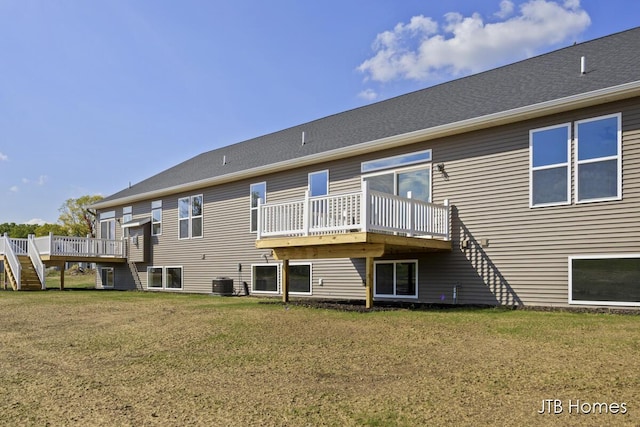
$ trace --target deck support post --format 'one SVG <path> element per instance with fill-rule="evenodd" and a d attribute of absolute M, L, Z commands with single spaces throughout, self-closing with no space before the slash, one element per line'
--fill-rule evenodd
<path fill-rule="evenodd" d="M 281 275 L 282 279 L 282 300 L 285 304 L 289 302 L 289 259 L 282 259 L 282 271 Z"/>
<path fill-rule="evenodd" d="M 64 290 L 64 286 L 65 270 L 65 264 L 67 264 L 63 262 L 61 265 L 60 270 L 60 289 L 61 291 Z"/>
<path fill-rule="evenodd" d="M 373 307 L 373 292 L 374 270 L 374 257 L 367 257 L 366 260 L 365 278 L 366 294 L 366 308 L 369 309 Z"/>

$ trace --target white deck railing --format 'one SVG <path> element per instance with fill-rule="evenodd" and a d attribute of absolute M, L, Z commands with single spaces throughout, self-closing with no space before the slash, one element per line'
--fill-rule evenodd
<path fill-rule="evenodd" d="M 102 239 L 87 237 L 57 236 L 51 234 L 48 236 L 35 238 L 34 242 L 37 247 L 40 254 L 54 256 L 87 257 L 124 257 L 123 240 Z"/>
<path fill-rule="evenodd" d="M 361 191 L 357 192 L 317 197 L 311 197 L 306 193 L 304 199 L 286 202 L 259 204 L 258 215 L 258 238 L 282 236 L 303 236 L 342 233 L 352 231 L 364 231 L 420 237 L 435 237 L 449 240 L 449 206 L 446 200 L 443 205 L 425 202 L 407 197 L 401 197 L 368 189 L 367 183 L 363 182 Z"/>
<path fill-rule="evenodd" d="M 28 236 L 28 244 L 27 251 L 29 256 L 38 276 L 42 290 L 46 289 L 45 276 L 45 267 L 37 247 L 33 242 L 34 238 L 33 234 Z"/>
<path fill-rule="evenodd" d="M 3 254 L 8 261 L 14 278 L 16 282 L 17 289 L 20 290 L 21 286 L 21 274 L 22 266 L 18 260 L 12 243 L 12 239 L 9 238 L 7 232 L 1 237 L 2 243 L 0 246 L 0 254 Z"/>

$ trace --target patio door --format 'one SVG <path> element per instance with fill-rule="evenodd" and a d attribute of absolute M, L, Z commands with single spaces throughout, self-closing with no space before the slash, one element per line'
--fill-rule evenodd
<path fill-rule="evenodd" d="M 390 171 L 366 176 L 362 178 L 368 182 L 371 190 L 378 191 L 403 197 L 407 197 L 408 193 L 411 192 L 412 198 L 427 202 L 431 202 L 430 181 L 430 166 L 421 166 L 423 167 L 407 169 Z"/>

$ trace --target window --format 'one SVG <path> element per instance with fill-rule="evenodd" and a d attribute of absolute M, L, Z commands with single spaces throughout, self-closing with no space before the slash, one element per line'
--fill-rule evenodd
<path fill-rule="evenodd" d="M 132 208 L 133 207 L 129 206 L 127 207 L 123 207 L 122 224 L 125 224 L 131 221 L 132 221 Z M 127 227 L 123 227 L 123 232 L 125 237 L 129 237 L 129 228 Z"/>
<path fill-rule="evenodd" d="M 576 202 L 582 202 L 608 200 L 621 200 L 621 189 L 622 185 L 621 170 L 621 114 L 616 114 L 597 118 L 578 121 L 575 126 L 576 150 Z"/>
<path fill-rule="evenodd" d="M 570 177 L 569 168 L 570 146 L 570 124 L 562 124 L 562 125 L 538 129 L 530 131 L 530 206 L 546 206 L 570 203 Z"/>
<path fill-rule="evenodd" d="M 183 285 L 182 280 L 182 267 L 165 267 L 165 287 L 169 289 L 182 289 Z"/>
<path fill-rule="evenodd" d="M 595 304 L 640 306 L 640 254 L 632 255 L 601 255 L 569 257 L 569 304 Z"/>
<path fill-rule="evenodd" d="M 364 180 L 368 182 L 370 190 L 407 197 L 411 191 L 411 198 L 427 202 L 431 202 L 430 191 L 430 177 L 431 175 L 430 166 L 423 166 L 418 168 L 413 168 L 406 170 L 397 170 L 374 174 L 363 177 Z"/>
<path fill-rule="evenodd" d="M 292 293 L 311 294 L 311 285 L 312 281 L 311 268 L 311 264 L 289 264 L 289 292 Z"/>
<path fill-rule="evenodd" d="M 106 212 L 103 212 L 99 214 L 100 222 L 100 239 L 108 239 L 112 240 L 115 239 L 115 211 L 110 211 Z"/>
<path fill-rule="evenodd" d="M 105 268 L 101 268 L 100 271 L 101 283 L 103 288 L 113 288 L 114 286 L 114 268 L 112 267 L 107 267 Z"/>
<path fill-rule="evenodd" d="M 182 239 L 194 238 L 203 236 L 203 196 L 201 195 L 187 197 L 178 199 L 179 234 L 179 238 Z"/>
<path fill-rule="evenodd" d="M 155 236 L 162 234 L 162 201 L 161 200 L 157 201 L 153 201 L 151 206 L 152 210 L 151 209 L 152 223 L 151 234 Z"/>
<path fill-rule="evenodd" d="M 374 292 L 375 296 L 384 297 L 417 298 L 417 261 L 411 260 L 409 261 L 379 261 L 375 263 L 374 274 Z"/>
<path fill-rule="evenodd" d="M 372 172 L 378 170 L 388 169 L 407 166 L 413 164 L 429 162 L 431 161 L 431 149 L 423 151 L 405 154 L 361 163 L 361 172 L 364 173 Z"/>
<path fill-rule="evenodd" d="M 266 182 L 251 184 L 250 189 L 250 213 L 251 217 L 250 222 L 250 232 L 257 232 L 258 226 L 258 200 L 262 203 L 266 203 Z"/>
<path fill-rule="evenodd" d="M 170 289 L 174 290 L 183 288 L 183 267 L 147 267 L 147 289 Z"/>
<path fill-rule="evenodd" d="M 163 278 L 162 267 L 147 267 L 147 288 L 157 288 L 162 289 L 163 285 Z"/>
<path fill-rule="evenodd" d="M 278 284 L 279 280 L 278 273 L 278 264 L 262 264 L 260 265 L 252 265 L 252 292 L 261 293 L 278 293 Z"/>
<path fill-rule="evenodd" d="M 310 197 L 323 196 L 327 195 L 329 191 L 329 174 L 328 170 L 324 170 L 326 171 L 321 171 L 308 174 L 308 181 L 309 195 Z"/>

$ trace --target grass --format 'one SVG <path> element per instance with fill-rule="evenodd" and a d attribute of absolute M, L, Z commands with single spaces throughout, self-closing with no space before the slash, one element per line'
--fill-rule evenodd
<path fill-rule="evenodd" d="M 638 425 L 640 421 L 640 316 L 582 313 L 465 309 L 414 311 L 345 312 L 280 304 L 252 298 L 109 291 L 51 291 L 43 292 L 0 292 L 2 383 L 0 390 L 0 425 L 163 425 L 289 426 L 540 425 Z M 568 414 L 569 401 L 626 403 L 627 414 Z M 565 407 L 562 415 L 538 414 L 544 399 L 560 399 Z"/>

